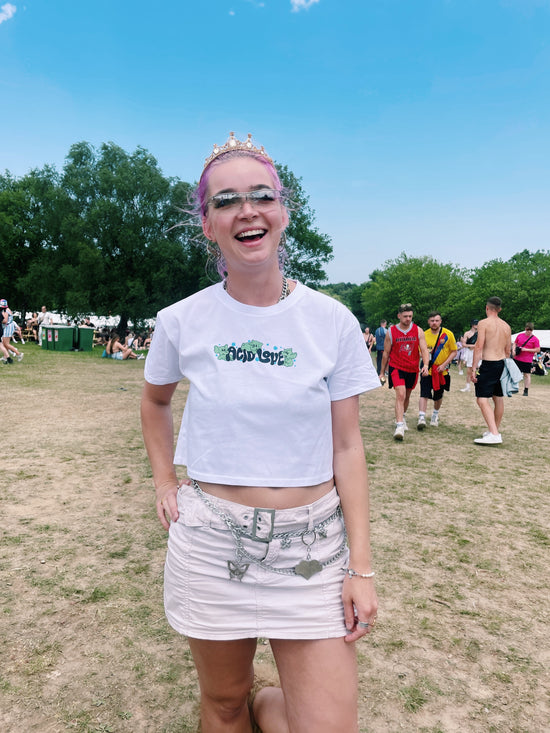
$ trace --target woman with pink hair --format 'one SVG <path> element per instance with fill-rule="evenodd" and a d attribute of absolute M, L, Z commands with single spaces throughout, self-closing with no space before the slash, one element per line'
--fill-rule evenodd
<path fill-rule="evenodd" d="M 170 625 L 187 637 L 198 673 L 201 692 L 201 729 L 203 733 L 305 733 L 354 733 L 358 732 L 355 642 L 374 628 L 377 606 L 370 552 L 367 470 L 359 423 L 358 394 L 379 386 L 357 319 L 343 305 L 284 274 L 284 233 L 289 220 L 285 193 L 271 159 L 249 139 L 241 142 L 232 135 L 208 157 L 195 196 L 207 247 L 222 281 L 160 311 L 146 365 L 142 409 L 143 433 L 153 472 L 159 521 L 169 534 L 165 573 L 165 609 Z M 254 677 L 253 661 L 258 637 L 269 638 L 282 687 L 264 687 L 250 700 Z M 180 379 L 189 379 L 189 392 L 174 455 L 171 400 Z M 188 479 L 180 482 L 175 469 L 185 465 Z"/>

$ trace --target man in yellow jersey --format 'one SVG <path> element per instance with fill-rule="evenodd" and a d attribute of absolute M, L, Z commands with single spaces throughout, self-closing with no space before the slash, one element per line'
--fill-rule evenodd
<path fill-rule="evenodd" d="M 438 311 L 432 311 L 428 316 L 428 323 L 429 327 L 424 333 L 430 357 L 428 376 L 421 376 L 420 384 L 421 394 L 419 401 L 419 417 L 417 425 L 417 430 L 424 430 L 426 426 L 426 411 L 428 399 L 433 400 L 434 406 L 430 421 L 430 426 L 437 427 L 439 423 L 439 411 L 442 403 L 444 391 L 449 391 L 451 378 L 448 369 L 458 351 L 454 335 L 450 330 L 442 327 L 442 317 Z"/>

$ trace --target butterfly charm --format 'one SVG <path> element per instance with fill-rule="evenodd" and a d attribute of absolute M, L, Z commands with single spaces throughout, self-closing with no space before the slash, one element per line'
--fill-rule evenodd
<path fill-rule="evenodd" d="M 242 564 L 236 563 L 232 561 L 228 561 L 227 563 L 229 571 L 229 578 L 232 579 L 242 580 L 243 577 L 249 567 L 249 564 Z"/>

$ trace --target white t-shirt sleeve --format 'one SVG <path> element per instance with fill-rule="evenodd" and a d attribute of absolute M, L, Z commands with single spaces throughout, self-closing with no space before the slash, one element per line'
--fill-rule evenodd
<path fill-rule="evenodd" d="M 162 315 L 158 313 L 150 349 L 147 356 L 144 371 L 145 380 L 151 384 L 162 385 L 178 382 L 184 377 L 180 363 L 180 356 L 177 346 L 178 341 L 177 322 L 173 322 L 171 329 L 165 327 Z M 169 330 L 174 331 L 169 334 Z"/>
<path fill-rule="evenodd" d="M 382 386 L 372 362 L 370 354 L 367 348 L 358 322 L 352 314 L 348 312 L 345 324 L 341 324 L 341 334 L 338 346 L 338 359 L 330 375 L 328 375 L 327 380 L 331 401 L 341 400 Z"/>

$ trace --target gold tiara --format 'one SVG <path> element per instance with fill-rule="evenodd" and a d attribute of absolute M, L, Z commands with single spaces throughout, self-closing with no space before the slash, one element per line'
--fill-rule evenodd
<path fill-rule="evenodd" d="M 217 157 L 227 152 L 235 150 L 245 151 L 255 153 L 262 156 L 266 160 L 271 163 L 273 163 L 273 161 L 266 152 L 263 146 L 258 148 L 252 144 L 252 136 L 249 132 L 246 141 L 241 141 L 235 138 L 235 133 L 231 131 L 228 139 L 221 147 L 214 143 L 213 151 L 209 157 L 205 159 L 204 169 Z"/>

